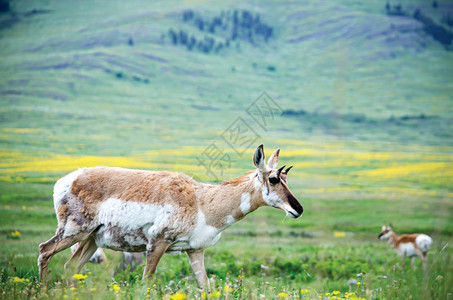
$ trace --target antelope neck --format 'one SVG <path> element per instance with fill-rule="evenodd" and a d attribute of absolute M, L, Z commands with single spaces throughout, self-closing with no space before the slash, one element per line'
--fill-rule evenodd
<path fill-rule="evenodd" d="M 255 177 L 247 175 L 219 185 L 204 185 L 197 195 L 199 208 L 205 214 L 207 224 L 215 227 L 224 229 L 245 217 L 248 214 L 254 211 L 261 206 L 266 205 L 262 199 L 261 192 L 256 188 L 256 184 L 254 183 Z"/>
<path fill-rule="evenodd" d="M 393 245 L 391 246 L 395 247 L 398 239 L 398 237 L 396 233 L 392 232 L 388 240 L 388 244 Z"/>

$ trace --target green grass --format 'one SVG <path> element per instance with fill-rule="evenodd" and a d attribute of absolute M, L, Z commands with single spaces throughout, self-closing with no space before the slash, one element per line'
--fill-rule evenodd
<path fill-rule="evenodd" d="M 248 4 L 233 0 L 220 3 L 161 1 L 112 1 L 105 3 L 82 1 L 67 3 L 52 1 L 11 1 L 14 14 L 0 14 L 0 55 L 0 299 L 41 298 L 66 298 L 93 299 L 140 298 L 167 299 L 178 291 L 191 297 L 201 297 L 185 256 L 164 256 L 153 283 L 140 282 L 143 267 L 131 273 L 123 272 L 112 279 L 112 273 L 119 260 L 119 253 L 107 250 L 109 265 L 86 265 L 83 273 L 89 275 L 83 284 L 62 269 L 70 254 L 68 249 L 51 260 L 48 290 L 36 286 L 38 245 L 52 236 L 57 226 L 52 200 L 53 183 L 60 177 L 78 167 L 106 164 L 147 169 L 165 169 L 184 172 L 203 181 L 218 182 L 201 167 L 196 159 L 213 142 L 232 157 L 231 167 L 226 169 L 222 180 L 240 176 L 252 168 L 252 148 L 238 156 L 220 136 L 239 117 L 243 118 L 260 136 L 251 148 L 263 143 L 268 156 L 274 148 L 281 148 L 281 164 L 296 165 L 289 177 L 290 188 L 304 206 L 304 218 L 296 220 L 285 219 L 281 212 L 270 208 L 261 209 L 225 231 L 221 240 L 207 251 L 206 267 L 221 298 L 290 298 L 327 299 L 326 293 L 339 291 L 344 299 L 348 291 L 366 299 L 446 299 L 452 294 L 453 216 L 452 165 L 453 53 L 425 35 L 412 19 L 385 16 L 383 1 L 271 2 Z M 205 54 L 162 42 L 161 36 L 171 28 L 204 35 L 181 20 L 183 9 L 191 9 L 207 17 L 217 16 L 222 10 L 246 9 L 260 14 L 263 21 L 274 27 L 275 36 L 265 45 L 258 47 L 245 43 L 217 54 Z M 400 260 L 392 249 L 377 238 L 381 224 L 393 223 L 397 233 L 425 233 L 433 236 L 434 244 L 428 256 L 428 269 L 424 273 L 418 260 L 416 272 L 408 268 L 403 274 Z M 265 90 L 286 113 L 275 117 L 263 129 L 246 113 L 246 109 Z M 439 23 L 449 1 L 439 1 L 439 10 L 427 7 L 425 1 L 399 1 L 409 11 L 420 5 L 424 12 Z M 347 286 L 350 279 L 361 281 L 360 287 Z M 33 9 L 49 10 L 45 13 L 26 14 Z M 17 240 L 10 235 L 17 230 L 22 234 Z M 14 283 L 14 276 L 30 281 Z M 335 237 L 333 232 L 345 232 L 345 237 Z M 134 40 L 134 47 L 128 45 L 129 37 Z M 120 291 L 112 288 L 115 281 Z"/>

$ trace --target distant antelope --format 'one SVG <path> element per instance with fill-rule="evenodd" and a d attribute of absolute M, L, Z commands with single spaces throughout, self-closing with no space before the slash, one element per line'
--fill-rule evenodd
<path fill-rule="evenodd" d="M 432 239 L 428 235 L 422 234 L 404 234 L 399 237 L 392 231 L 392 223 L 387 228 L 384 224 L 382 227 L 382 230 L 377 239 L 388 239 L 388 244 L 395 248 L 397 252 L 402 258 L 402 268 L 404 271 L 405 265 L 405 261 L 406 257 L 411 257 L 411 266 L 415 269 L 414 259 L 416 255 L 421 259 L 423 263 L 423 267 L 426 268 L 426 257 L 432 243 Z"/>
<path fill-rule="evenodd" d="M 303 208 L 287 187 L 287 173 L 292 167 L 275 169 L 278 162 L 279 148 L 273 153 L 266 164 L 262 144 L 254 152 L 253 159 L 256 169 L 239 178 L 216 185 L 200 183 L 185 174 L 162 171 L 156 172 L 104 167 L 83 168 L 69 174 L 57 181 L 54 188 L 54 205 L 58 221 L 58 228 L 54 237 L 40 245 L 40 254 L 38 261 L 41 282 L 45 282 L 49 261 L 55 254 L 80 241 L 80 246 L 65 266 L 78 259 L 78 272 L 89 259 L 99 246 L 119 251 L 140 252 L 146 250 L 146 263 L 143 278 L 152 278 L 158 263 L 164 253 L 179 253 L 184 250 L 188 255 L 191 266 L 200 287 L 210 287 L 204 266 L 204 250 L 217 242 L 222 231 L 258 208 L 267 205 L 280 209 L 293 219 L 301 216 Z"/>

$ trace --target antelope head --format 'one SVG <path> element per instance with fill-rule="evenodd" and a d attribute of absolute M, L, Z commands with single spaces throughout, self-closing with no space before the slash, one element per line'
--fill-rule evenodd
<path fill-rule="evenodd" d="M 379 234 L 378 239 L 388 239 L 392 233 L 392 225 L 391 223 L 388 227 L 384 225 L 382 227 L 381 233 Z"/>
<path fill-rule="evenodd" d="M 263 200 L 267 205 L 277 208 L 285 212 L 288 217 L 297 218 L 301 216 L 303 212 L 303 208 L 301 205 L 288 188 L 287 181 L 287 175 L 292 166 L 285 169 L 285 166 L 284 166 L 276 170 L 280 149 L 275 150 L 268 160 L 267 165 L 265 162 L 265 158 L 262 144 L 255 151 L 253 158 L 254 163 L 257 169 L 255 181 L 256 188 L 260 189 Z"/>

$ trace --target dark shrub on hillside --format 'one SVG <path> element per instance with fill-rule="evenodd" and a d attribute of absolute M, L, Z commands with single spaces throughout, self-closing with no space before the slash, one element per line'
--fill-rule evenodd
<path fill-rule="evenodd" d="M 3 12 L 8 12 L 10 11 L 10 7 L 9 2 L 8 0 L 0 0 L 0 13 Z"/>

